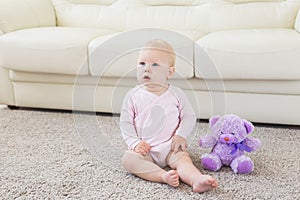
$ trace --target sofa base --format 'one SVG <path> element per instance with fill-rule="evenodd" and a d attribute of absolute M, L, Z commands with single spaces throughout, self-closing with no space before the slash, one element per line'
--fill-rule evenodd
<path fill-rule="evenodd" d="M 13 105 L 15 105 L 14 98 L 15 100 L 13 86 L 11 81 L 10 78 L 10 74 L 9 76 L 10 71 L 6 69 L 0 67 L 0 104 Z"/>
<path fill-rule="evenodd" d="M 12 105 L 7 105 L 7 107 L 11 110 L 18 110 L 20 107 Z"/>
<path fill-rule="evenodd" d="M 213 115 L 217 114 L 221 115 L 229 113 L 234 113 L 253 122 L 283 124 L 300 125 L 300 114 L 299 109 L 300 95 L 286 95 L 264 94 L 228 92 L 199 91 L 185 90 L 185 91 L 200 119 L 207 119 Z M 13 82 L 15 94 L 15 106 L 25 107 L 58 109 L 80 111 L 104 112 L 111 113 L 119 113 L 122 102 L 127 91 L 133 87 L 126 86 L 122 87 L 108 86 L 78 85 L 68 84 L 36 83 L 24 82 Z"/>

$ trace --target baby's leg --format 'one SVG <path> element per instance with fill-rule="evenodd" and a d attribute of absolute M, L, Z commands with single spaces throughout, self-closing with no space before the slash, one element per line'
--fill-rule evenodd
<path fill-rule="evenodd" d="M 142 155 L 131 150 L 129 150 L 124 153 L 122 160 L 122 166 L 129 172 L 134 174 L 143 179 L 155 182 L 166 183 L 170 185 L 170 186 L 177 187 L 179 184 L 179 176 L 176 170 L 171 170 L 167 172 L 155 164 L 153 160 L 149 154 L 145 156 Z"/>
<path fill-rule="evenodd" d="M 171 168 L 176 169 L 178 173 L 181 180 L 186 183 L 193 187 L 193 191 L 196 192 L 204 192 L 212 188 L 214 188 L 218 186 L 217 181 L 213 178 L 212 177 L 207 175 L 203 175 L 194 165 L 188 153 L 183 151 L 180 151 L 175 154 L 175 153 L 171 151 L 167 158 L 168 164 Z"/>

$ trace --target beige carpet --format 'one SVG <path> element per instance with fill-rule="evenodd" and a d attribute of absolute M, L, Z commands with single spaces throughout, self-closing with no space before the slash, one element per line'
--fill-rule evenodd
<path fill-rule="evenodd" d="M 190 187 L 182 183 L 178 188 L 172 188 L 164 184 L 147 182 L 125 172 L 120 166 L 120 157 L 126 148 L 118 129 L 118 116 L 106 116 L 89 113 L 74 114 L 70 112 L 22 109 L 18 110 L 10 110 L 5 107 L 0 107 L 0 199 L 173 199 L 273 199 L 300 199 L 300 131 L 299 127 L 257 125 L 253 135 L 262 141 L 262 148 L 250 155 L 255 163 L 255 171 L 249 175 L 236 175 L 227 167 L 216 173 L 203 171 L 212 175 L 219 181 L 219 187 L 204 194 L 193 193 Z M 197 143 L 199 136 L 206 133 L 208 126 L 205 121 L 197 124 L 196 134 L 189 139 L 192 157 L 196 165 L 202 170 L 199 161 L 201 154 L 208 151 L 198 148 Z"/>

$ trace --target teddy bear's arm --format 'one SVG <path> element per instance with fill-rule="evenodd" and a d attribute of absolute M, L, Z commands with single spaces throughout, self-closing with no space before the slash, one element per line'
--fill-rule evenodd
<path fill-rule="evenodd" d="M 257 138 L 256 138 L 251 137 L 247 138 L 244 140 L 245 144 L 246 145 L 251 148 L 251 151 L 256 151 L 254 150 L 258 149 L 261 145 L 260 139 L 259 141 Z"/>
<path fill-rule="evenodd" d="M 199 144 L 200 147 L 204 148 L 208 148 L 212 147 L 217 143 L 217 139 L 214 137 L 210 135 L 208 135 L 206 136 L 200 137 Z"/>

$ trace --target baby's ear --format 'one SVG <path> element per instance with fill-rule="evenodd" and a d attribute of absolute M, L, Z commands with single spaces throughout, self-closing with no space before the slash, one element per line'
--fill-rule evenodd
<path fill-rule="evenodd" d="M 169 67 L 169 68 L 167 76 L 167 79 L 169 79 L 174 75 L 175 71 L 175 67 L 173 66 Z"/>
<path fill-rule="evenodd" d="M 250 122 L 246 120 L 243 119 L 244 125 L 248 134 L 251 133 L 254 129 L 254 125 Z"/>
<path fill-rule="evenodd" d="M 212 116 L 209 120 L 209 124 L 211 128 L 221 117 L 222 116 L 217 115 L 215 116 Z"/>

